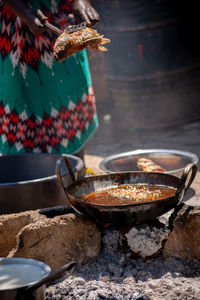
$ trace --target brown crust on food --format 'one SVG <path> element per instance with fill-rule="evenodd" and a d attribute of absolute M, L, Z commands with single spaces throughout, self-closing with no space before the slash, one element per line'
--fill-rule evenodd
<path fill-rule="evenodd" d="M 58 37 L 54 45 L 54 52 L 53 50 L 54 57 L 57 61 L 61 62 L 66 59 L 73 54 L 84 49 L 84 48 L 89 47 L 90 49 L 94 49 L 102 51 L 106 51 L 107 49 L 106 48 L 101 46 L 102 45 L 110 42 L 110 40 L 103 37 L 103 35 L 100 35 L 97 31 L 87 27 L 83 29 L 78 31 L 69 33 L 70 32 L 64 32 L 59 36 Z"/>
<path fill-rule="evenodd" d="M 146 172 L 162 172 L 162 173 L 166 172 L 166 169 L 162 168 L 162 167 L 151 160 L 146 158 L 139 158 L 137 161 L 137 165 L 138 169 Z"/>

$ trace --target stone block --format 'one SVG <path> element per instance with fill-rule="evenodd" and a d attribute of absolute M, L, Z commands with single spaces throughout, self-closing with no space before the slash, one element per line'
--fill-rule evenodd
<path fill-rule="evenodd" d="M 173 229 L 168 238 L 163 251 L 163 255 L 167 257 L 170 256 L 178 256 L 182 258 L 189 259 L 200 259 L 200 207 L 193 207 L 185 205 L 178 213 L 173 223 Z"/>
<path fill-rule="evenodd" d="M 34 212 L 26 212 L 8 215 L 4 215 L 0 217 L 0 248 L 2 257 L 25 257 L 39 260 L 49 265 L 53 270 L 58 268 L 72 260 L 74 260 L 80 265 L 97 258 L 100 254 L 101 246 L 101 234 L 94 223 L 81 216 L 71 213 L 57 216 L 50 218 L 40 214 L 39 210 Z"/>
<path fill-rule="evenodd" d="M 36 221 L 37 219 L 38 213 L 37 213 L 33 211 L 28 211 L 30 212 L 24 212 L 16 214 L 10 214 L 0 215 L 0 257 L 6 257 L 11 250 L 12 248 L 16 246 L 16 236 L 21 229 L 25 226 Z"/>

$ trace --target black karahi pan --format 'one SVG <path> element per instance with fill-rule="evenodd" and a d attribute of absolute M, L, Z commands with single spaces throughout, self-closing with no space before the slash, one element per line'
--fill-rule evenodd
<path fill-rule="evenodd" d="M 150 220 L 159 216 L 174 208 L 182 201 L 183 197 L 195 178 L 197 170 L 196 164 L 188 164 L 185 168 L 181 177 L 181 179 L 172 175 L 163 173 L 147 172 L 120 172 L 103 175 L 87 177 L 75 180 L 72 170 L 66 158 L 57 160 L 56 169 L 57 177 L 65 192 L 67 197 L 67 202 L 75 211 L 95 220 L 100 223 L 129 224 L 133 224 L 138 221 L 145 221 Z M 161 185 L 175 188 L 176 192 L 175 196 L 166 198 L 160 200 L 134 204 L 113 206 L 99 205 L 88 203 L 82 199 L 83 196 L 97 190 L 117 186 L 123 184 L 137 184 L 139 183 Z M 66 168 L 66 165 L 68 169 L 73 181 L 70 185 L 66 186 L 64 178 L 67 172 Z M 65 168 L 62 167 L 66 164 Z"/>

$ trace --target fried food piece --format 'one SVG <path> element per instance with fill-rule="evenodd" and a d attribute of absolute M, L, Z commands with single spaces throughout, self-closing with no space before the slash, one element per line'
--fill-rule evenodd
<path fill-rule="evenodd" d="M 139 158 L 137 161 L 137 165 L 138 169 L 139 169 L 146 172 L 162 172 L 162 173 L 166 172 L 166 169 L 163 168 L 151 160 L 146 158 Z"/>
<path fill-rule="evenodd" d="M 110 40 L 106 38 L 104 38 L 102 34 L 101 36 L 97 31 L 87 27 L 85 28 L 74 32 L 68 33 L 70 32 L 64 32 L 59 36 L 58 37 L 54 45 L 54 52 L 53 50 L 54 58 L 59 62 L 61 62 L 66 59 L 73 54 L 84 49 L 84 48 L 89 47 L 90 49 L 94 49 L 102 51 L 107 51 L 107 49 L 103 46 L 102 45 L 110 42 Z"/>

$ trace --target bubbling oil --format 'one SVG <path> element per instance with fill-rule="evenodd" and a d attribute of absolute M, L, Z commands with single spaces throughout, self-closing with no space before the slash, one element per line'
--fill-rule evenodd
<path fill-rule="evenodd" d="M 139 184 L 128 184 L 126 185 L 122 185 L 94 191 L 82 197 L 85 202 L 97 205 L 112 206 L 125 205 L 136 204 L 155 201 L 175 196 L 176 189 L 172 187 L 161 185 Z"/>

